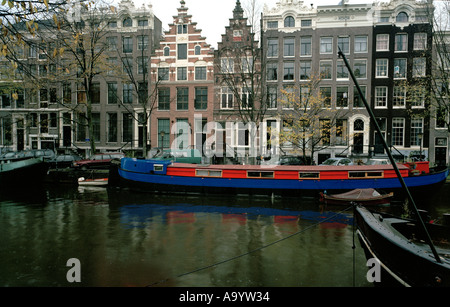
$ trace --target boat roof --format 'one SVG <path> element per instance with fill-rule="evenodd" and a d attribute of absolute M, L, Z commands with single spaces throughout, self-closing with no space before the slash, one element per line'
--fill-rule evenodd
<path fill-rule="evenodd" d="M 238 170 L 270 171 L 302 171 L 307 172 L 330 171 L 376 171 L 393 170 L 392 165 L 357 165 L 339 166 L 317 165 L 300 165 L 302 166 L 294 165 L 226 165 L 217 165 L 201 164 L 197 164 L 179 163 L 175 162 L 169 167 L 176 167 L 187 168 L 223 170 L 223 169 Z M 409 168 L 404 165 L 399 164 L 398 166 L 399 170 L 405 170 Z"/>

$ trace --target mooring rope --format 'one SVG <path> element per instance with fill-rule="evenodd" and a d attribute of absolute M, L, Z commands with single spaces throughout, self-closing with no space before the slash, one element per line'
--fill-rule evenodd
<path fill-rule="evenodd" d="M 183 273 L 171 278 L 167 278 L 153 283 L 146 287 L 151 287 L 159 284 L 164 283 L 172 279 L 179 278 L 191 274 L 210 268 L 229 262 L 234 260 L 251 254 L 274 245 L 298 235 L 303 233 L 315 227 L 320 224 L 332 219 L 337 216 L 347 211 L 353 207 L 353 205 L 343 210 L 338 212 L 333 215 L 305 228 L 287 236 L 260 247 L 239 255 L 223 260 L 213 264 L 209 265 L 187 272 Z"/>

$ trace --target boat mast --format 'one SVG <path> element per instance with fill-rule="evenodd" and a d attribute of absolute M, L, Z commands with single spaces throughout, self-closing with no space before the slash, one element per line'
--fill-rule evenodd
<path fill-rule="evenodd" d="M 416 214 L 418 220 L 422 227 L 424 231 L 427 242 L 431 249 L 438 263 L 442 263 L 442 262 L 433 244 L 424 222 L 419 212 L 412 196 L 402 176 L 401 175 L 397 165 L 393 158 L 391 151 L 389 149 L 386 141 L 377 122 L 372 110 L 368 104 L 362 91 L 347 60 L 345 56 L 339 47 L 338 55 L 343 59 L 346 66 L 348 70 L 362 100 L 366 108 L 373 123 L 378 134 L 381 138 L 383 146 L 388 155 L 390 161 L 403 188 L 407 195 L 409 202 L 412 206 Z"/>

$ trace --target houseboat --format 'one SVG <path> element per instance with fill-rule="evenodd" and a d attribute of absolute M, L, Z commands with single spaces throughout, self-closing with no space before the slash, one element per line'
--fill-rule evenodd
<path fill-rule="evenodd" d="M 120 181 L 120 185 L 149 192 L 190 193 L 250 194 L 273 195 L 300 195 L 305 191 L 324 191 L 328 192 L 370 188 L 387 190 L 400 189 L 401 185 L 394 169 L 391 165 L 359 165 L 337 166 L 316 165 L 310 166 L 268 165 L 210 165 L 177 163 L 161 160 L 148 160 L 129 158 L 122 158 L 117 170 Z M 444 182 L 448 174 L 448 169 L 438 171 L 430 170 L 428 162 L 419 162 L 412 165 L 408 164 L 397 165 L 407 185 L 411 188 L 429 187 Z"/>

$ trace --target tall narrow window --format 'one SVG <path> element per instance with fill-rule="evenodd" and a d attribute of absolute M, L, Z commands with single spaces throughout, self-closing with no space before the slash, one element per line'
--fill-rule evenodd
<path fill-rule="evenodd" d="M 278 39 L 270 38 L 268 40 L 268 45 L 267 56 L 270 57 L 278 57 Z"/>
<path fill-rule="evenodd" d="M 178 44 L 177 47 L 177 56 L 178 60 L 183 60 L 187 59 L 187 44 Z"/>
<path fill-rule="evenodd" d="M 400 52 L 406 52 L 407 50 L 408 45 L 407 44 L 407 34 L 403 33 L 399 34 L 396 34 L 395 37 L 395 51 Z"/>
<path fill-rule="evenodd" d="M 403 118 L 393 118 L 392 123 L 392 145 L 395 146 L 403 146 L 404 144 L 404 137 L 405 119 Z"/>
<path fill-rule="evenodd" d="M 284 56 L 294 56 L 295 44 L 295 39 L 293 38 L 285 38 L 284 41 L 284 47 L 283 45 L 284 51 Z"/>
<path fill-rule="evenodd" d="M 181 88 L 177 88 L 177 110 L 188 110 L 189 95 L 188 94 L 188 88 L 183 87 Z"/>

